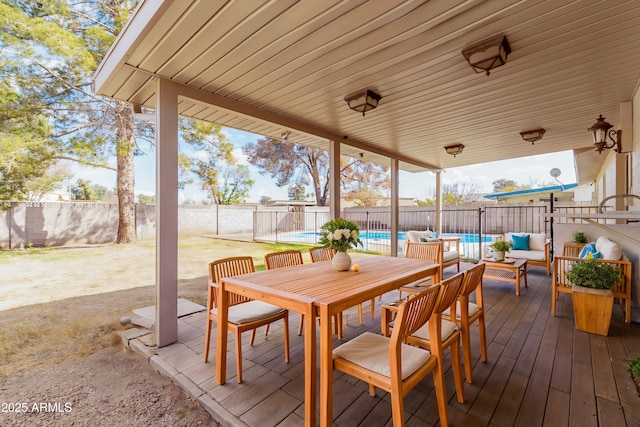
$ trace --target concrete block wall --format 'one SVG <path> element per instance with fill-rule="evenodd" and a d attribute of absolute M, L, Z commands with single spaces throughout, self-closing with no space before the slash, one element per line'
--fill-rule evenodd
<path fill-rule="evenodd" d="M 110 243 L 115 241 L 118 221 L 118 207 L 114 204 L 85 202 L 28 202 L 13 204 L 8 211 L 3 211 L 3 226 L 0 232 L 0 249 L 14 248 L 75 245 L 82 244 L 95 244 Z"/>

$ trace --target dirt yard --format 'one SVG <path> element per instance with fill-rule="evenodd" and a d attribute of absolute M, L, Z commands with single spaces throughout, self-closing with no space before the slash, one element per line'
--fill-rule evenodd
<path fill-rule="evenodd" d="M 132 426 L 203 426 L 218 424 L 167 378 L 154 371 L 142 357 L 124 349 L 120 337 L 120 332 L 128 327 L 120 325 L 120 318 L 131 315 L 133 309 L 155 304 L 155 247 L 152 241 L 128 245 L 113 245 L 84 248 L 34 249 L 16 252 L 0 251 L 0 426 L 61 426 L 80 425 L 103 426 L 125 425 Z M 265 252 L 288 249 L 290 246 L 249 243 L 202 238 L 181 239 L 179 249 L 179 296 L 201 304 L 206 304 L 207 263 L 216 258 L 248 254 L 253 256 L 259 269 Z"/>

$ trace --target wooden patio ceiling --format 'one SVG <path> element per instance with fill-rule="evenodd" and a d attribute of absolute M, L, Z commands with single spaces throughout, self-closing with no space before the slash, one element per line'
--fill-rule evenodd
<path fill-rule="evenodd" d="M 325 148 L 329 139 L 344 142 L 343 153 L 386 162 L 384 156 L 391 154 L 400 159 L 401 168 L 411 171 L 447 168 L 558 151 L 587 149 L 591 143 L 587 130 L 600 114 L 617 127 L 620 121 L 620 104 L 631 100 L 640 78 L 640 1 L 554 0 L 442 0 L 420 1 L 378 0 L 264 0 L 248 1 L 218 0 L 144 0 L 140 5 L 95 73 L 94 89 L 97 94 L 155 108 L 155 78 L 169 79 L 195 94 L 207 94 L 207 103 L 181 95 L 179 107 L 180 114 L 275 138 L 288 134 L 288 141 Z M 505 65 L 492 71 L 490 76 L 474 73 L 460 52 L 465 47 L 498 34 L 506 36 L 512 50 Z M 364 116 L 348 109 L 343 97 L 368 87 L 382 95 L 379 107 Z M 545 137 L 533 145 L 521 139 L 519 132 L 544 127 Z M 445 153 L 443 146 L 464 143 L 464 152 L 455 158 Z M 605 154 L 588 157 L 587 163 L 604 162 Z"/>

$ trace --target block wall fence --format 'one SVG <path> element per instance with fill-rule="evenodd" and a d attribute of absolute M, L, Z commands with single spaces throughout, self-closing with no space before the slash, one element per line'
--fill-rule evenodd
<path fill-rule="evenodd" d="M 64 246 L 88 244 L 106 244 L 115 242 L 118 224 L 118 204 L 87 202 L 21 202 L 11 204 L 10 209 L 0 210 L 0 249 L 18 249 L 32 246 L 37 247 Z M 181 237 L 209 234 L 251 234 L 253 230 L 253 213 L 263 206 L 230 206 L 180 205 L 179 210 L 179 233 Z M 155 205 L 136 204 L 136 225 L 138 240 L 155 239 Z"/>

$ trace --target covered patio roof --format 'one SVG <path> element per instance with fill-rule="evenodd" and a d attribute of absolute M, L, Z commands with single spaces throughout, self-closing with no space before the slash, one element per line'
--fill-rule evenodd
<path fill-rule="evenodd" d="M 184 115 L 275 138 L 288 135 L 288 141 L 329 149 L 329 140 L 343 143 L 342 154 L 355 156 L 364 152 L 365 159 L 386 163 L 388 157 L 399 159 L 400 168 L 410 171 L 433 170 L 573 149 L 579 161 L 578 183 L 591 182 L 607 155 L 594 153 L 588 129 L 600 114 L 616 126 L 629 126 L 620 105 L 631 100 L 640 78 L 640 2 L 630 1 L 452 0 L 406 1 L 280 0 L 264 1 L 144 0 L 140 4 L 95 73 L 95 93 L 155 109 L 157 78 L 178 84 L 178 113 Z M 461 53 L 464 48 L 493 36 L 506 36 L 512 50 L 504 66 L 494 69 L 488 77 L 474 72 Z M 382 95 L 379 106 L 364 116 L 347 108 L 344 96 L 368 88 Z M 544 127 L 544 138 L 533 145 L 521 139 L 520 132 Z M 464 152 L 454 157 L 447 154 L 443 146 L 464 143 Z"/>

